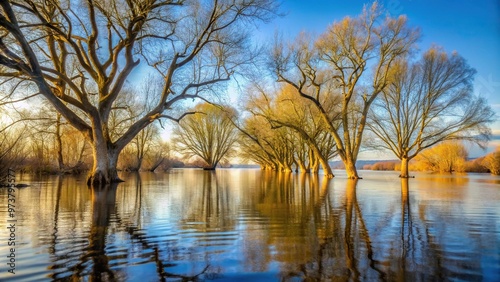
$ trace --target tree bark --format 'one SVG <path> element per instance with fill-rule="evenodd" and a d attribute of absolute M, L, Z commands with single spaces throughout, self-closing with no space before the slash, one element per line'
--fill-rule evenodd
<path fill-rule="evenodd" d="M 61 114 L 59 113 L 57 114 L 56 125 L 56 134 L 57 152 L 58 164 L 59 172 L 62 172 L 64 169 L 64 162 L 62 150 L 63 150 L 62 146 L 61 129 Z"/>
<path fill-rule="evenodd" d="M 113 150 L 104 149 L 98 147 L 93 147 L 93 156 L 94 158 L 93 167 L 88 177 L 87 182 L 87 186 L 96 186 L 98 187 L 112 183 L 120 182 L 124 181 L 118 177 L 117 169 L 117 166 L 116 166 L 119 153 Z"/>
<path fill-rule="evenodd" d="M 324 172 L 324 176 L 325 176 L 328 178 L 333 178 L 334 176 L 334 175 L 330 166 L 327 160 L 320 154 L 319 153 L 318 158 L 320 163 L 322 167 Z"/>
<path fill-rule="evenodd" d="M 119 154 L 121 150 L 112 147 L 110 143 L 104 138 L 104 134 L 100 127 L 94 126 L 92 143 L 93 161 L 93 166 L 87 180 L 87 185 L 92 186 L 99 186 L 122 181 L 118 176 L 117 171 L 117 163 Z"/>
<path fill-rule="evenodd" d="M 403 157 L 401 160 L 401 172 L 399 177 L 402 178 L 409 178 L 409 167 L 408 169 L 409 158 L 407 157 Z"/>
<path fill-rule="evenodd" d="M 296 163 L 299 168 L 300 173 L 306 173 L 308 172 L 305 162 L 302 160 L 297 159 L 296 162 Z"/>
<path fill-rule="evenodd" d="M 310 173 L 314 174 L 318 174 L 319 170 L 319 162 L 317 157 L 313 154 L 314 155 L 310 155 L 309 165 L 310 167 Z"/>
<path fill-rule="evenodd" d="M 347 173 L 347 178 L 350 179 L 360 179 L 360 176 L 359 178 L 355 164 L 355 163 L 351 158 L 346 158 L 344 161 L 346 173 Z"/>

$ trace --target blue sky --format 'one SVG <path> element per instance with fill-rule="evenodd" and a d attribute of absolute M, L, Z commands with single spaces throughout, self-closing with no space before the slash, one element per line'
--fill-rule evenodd
<path fill-rule="evenodd" d="M 475 82 L 475 92 L 488 100 L 500 119 L 500 0 L 482 0 L 478 1 L 462 0 L 383 0 L 378 2 L 383 5 L 391 16 L 407 15 L 410 25 L 421 27 L 422 38 L 419 44 L 420 50 L 424 51 L 434 44 L 441 46 L 448 52 L 455 51 L 462 55 L 477 72 Z M 259 35 L 271 39 L 275 31 L 279 31 L 285 36 L 295 37 L 300 31 L 306 31 L 318 34 L 322 33 L 328 25 L 348 15 L 355 16 L 359 14 L 365 4 L 370 5 L 372 1 L 306 0 L 284 0 L 281 9 L 286 15 L 273 21 L 260 29 Z M 494 135 L 490 145 L 490 150 L 496 146 L 500 146 L 500 120 L 491 125 Z M 486 153 L 472 149 L 471 156 L 475 157 Z"/>

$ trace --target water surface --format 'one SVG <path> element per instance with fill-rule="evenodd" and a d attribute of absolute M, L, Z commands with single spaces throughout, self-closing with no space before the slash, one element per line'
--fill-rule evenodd
<path fill-rule="evenodd" d="M 215 172 L 185 169 L 161 173 L 123 174 L 125 182 L 102 190 L 88 189 L 83 178 L 18 176 L 17 183 L 29 183 L 31 187 L 16 189 L 16 275 L 8 273 L 7 258 L 9 247 L 5 238 L 0 244 L 0 280 L 39 281 L 61 280 L 160 281 L 212 280 L 217 281 L 327 281 L 390 280 L 424 281 L 435 280 L 498 281 L 500 274 L 500 177 L 481 174 L 450 175 L 420 174 L 414 179 L 400 180 L 397 172 L 361 172 L 362 180 L 347 180 L 341 171 L 335 171 L 337 177 L 331 180 L 306 174 L 282 174 L 249 169 L 229 169 Z M 9 236 L 6 189 L 0 191 L 0 227 L 2 238 Z"/>

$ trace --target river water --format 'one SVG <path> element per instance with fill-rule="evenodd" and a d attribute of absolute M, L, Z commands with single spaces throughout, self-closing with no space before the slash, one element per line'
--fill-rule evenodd
<path fill-rule="evenodd" d="M 17 183 L 29 183 L 30 187 L 16 189 L 14 217 L 9 217 L 7 189 L 0 189 L 0 281 L 45 281 L 56 280 L 89 281 L 188 281 L 192 280 L 237 281 L 430 281 L 434 280 L 469 281 L 500 281 L 500 177 L 483 174 L 446 175 L 419 173 L 414 179 L 400 180 L 397 172 L 361 171 L 362 180 L 347 180 L 342 171 L 334 171 L 336 177 L 331 179 L 305 174 L 283 174 L 250 169 L 222 169 L 215 172 L 189 169 L 159 173 L 123 174 L 124 183 L 98 190 L 86 188 L 84 178 L 66 176 L 37 177 L 26 175 L 16 177 Z M 14 235 L 15 251 L 7 244 Z M 15 270 L 8 263 L 15 254 Z M 10 228 L 14 218 L 15 230 Z"/>

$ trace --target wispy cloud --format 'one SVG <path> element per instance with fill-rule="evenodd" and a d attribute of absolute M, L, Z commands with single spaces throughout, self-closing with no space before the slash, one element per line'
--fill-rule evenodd
<path fill-rule="evenodd" d="M 497 136 L 497 137 L 500 136 L 500 129 L 492 129 L 492 137 Z"/>

